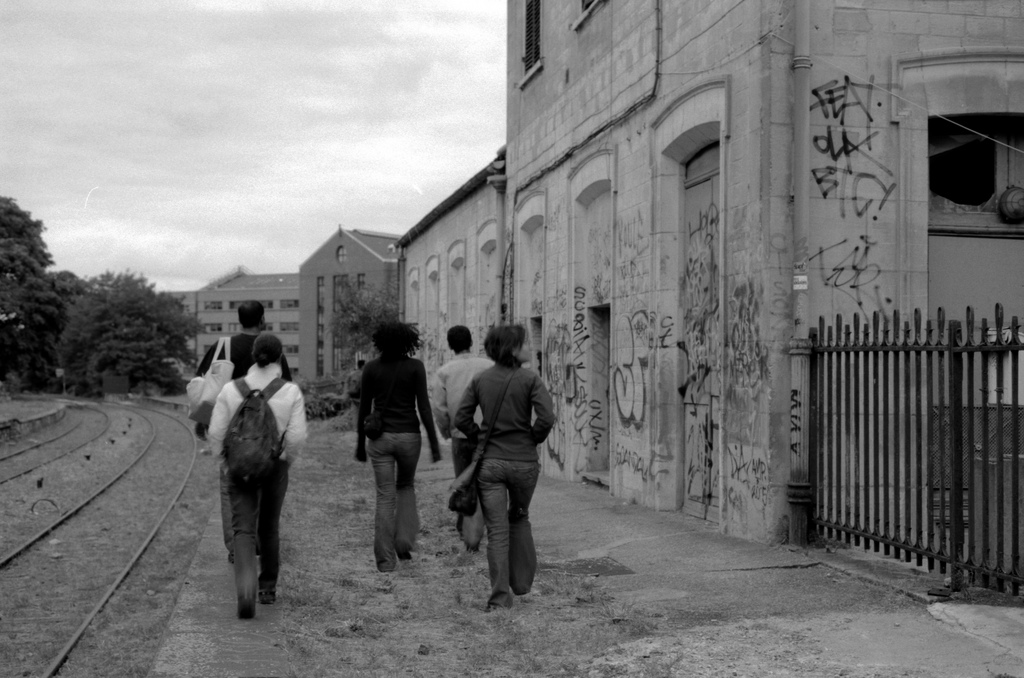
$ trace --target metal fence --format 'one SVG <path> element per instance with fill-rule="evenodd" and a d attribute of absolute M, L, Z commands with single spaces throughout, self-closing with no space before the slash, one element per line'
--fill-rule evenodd
<path fill-rule="evenodd" d="M 840 315 L 828 327 L 823 317 L 811 335 L 810 406 L 811 481 L 813 486 L 812 521 L 820 534 L 889 555 L 945 572 L 1002 591 L 1009 583 L 1015 596 L 1024 580 L 1024 565 L 1021 561 L 1021 445 L 1024 420 L 1020 351 L 1024 334 L 1016 316 L 1006 325 L 1000 305 L 996 307 L 994 323 L 976 321 L 969 307 L 964 322 L 947 319 L 940 308 L 937 320 L 924 322 L 919 310 L 911 318 L 874 314 L 868 323 L 856 315 L 848 325 Z"/>

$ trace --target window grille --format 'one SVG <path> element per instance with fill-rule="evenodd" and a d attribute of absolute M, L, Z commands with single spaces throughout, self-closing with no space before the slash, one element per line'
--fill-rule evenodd
<path fill-rule="evenodd" d="M 526 9 L 525 34 L 525 44 L 523 60 L 524 64 L 524 71 L 528 71 L 540 60 L 540 0 L 527 0 Z"/>

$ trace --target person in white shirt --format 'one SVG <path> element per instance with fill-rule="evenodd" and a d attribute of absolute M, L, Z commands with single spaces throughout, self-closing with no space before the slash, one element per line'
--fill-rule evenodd
<path fill-rule="evenodd" d="M 445 439 L 451 439 L 451 446 L 455 477 L 458 477 L 471 461 L 478 441 L 469 438 L 453 426 L 452 422 L 462 400 L 466 388 L 476 375 L 494 365 L 493 361 L 471 352 L 473 341 L 470 328 L 460 325 L 455 325 L 448 330 L 447 339 L 449 347 L 455 354 L 454 358 L 439 368 L 432 381 L 430 397 L 432 412 L 440 434 Z M 459 514 L 457 520 L 457 529 L 462 533 L 463 516 Z M 477 412 L 476 421 L 478 427 L 482 420 Z"/>
<path fill-rule="evenodd" d="M 276 422 L 279 436 L 283 434 L 282 452 L 271 475 L 258 484 L 243 484 L 230 477 L 228 487 L 232 511 L 231 519 L 233 538 L 236 585 L 240 587 L 255 575 L 256 551 L 258 537 L 260 569 L 258 579 L 260 604 L 271 604 L 275 601 L 279 566 L 279 519 L 288 484 L 288 470 L 298 455 L 307 437 L 304 399 L 298 385 L 284 381 L 267 402 Z M 243 380 L 250 390 L 262 390 L 283 373 L 279 362 L 282 352 L 281 340 L 271 334 L 260 334 L 253 345 L 254 363 Z M 236 380 L 226 384 L 217 398 L 207 435 L 211 449 L 215 454 L 222 455 L 224 440 L 232 417 L 244 400 Z M 240 602 L 239 615 L 244 616 Z"/>

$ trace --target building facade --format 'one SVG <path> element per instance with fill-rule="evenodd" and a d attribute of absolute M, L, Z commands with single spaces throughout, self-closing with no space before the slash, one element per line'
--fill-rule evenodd
<path fill-rule="evenodd" d="M 299 343 L 300 359 L 306 368 L 305 377 L 312 379 L 343 375 L 351 366 L 340 344 L 336 342 L 330 329 L 333 316 L 342 300 L 345 289 L 371 287 L 382 289 L 396 285 L 398 261 L 394 248 L 395 235 L 356 229 L 346 230 L 340 228 L 301 264 L 298 277 L 301 289 L 301 302 Z"/>
<path fill-rule="evenodd" d="M 572 481 L 591 474 L 607 480 L 614 495 L 657 509 L 687 511 L 739 536 L 766 542 L 786 539 L 806 443 L 805 375 L 799 355 L 819 317 L 904 313 L 961 315 L 968 304 L 990 314 L 993 302 L 1003 303 L 1007 316 L 1024 316 L 1024 227 L 1024 9 L 1015 1 L 827 0 L 584 0 L 574 3 L 529 0 L 508 2 L 508 96 L 503 241 L 508 254 L 498 306 L 529 328 L 541 371 L 557 405 L 558 423 L 541 451 L 544 474 Z M 421 236 L 407 242 L 406 313 L 433 327 L 430 313 L 453 304 L 444 296 L 448 237 L 434 241 Z M 439 290 L 437 303 L 422 288 L 435 272 Z M 466 246 L 466 279 L 476 274 Z"/>
<path fill-rule="evenodd" d="M 201 325 L 200 334 L 195 338 L 197 364 L 209 349 L 216 344 L 220 337 L 234 335 L 241 331 L 237 308 L 240 303 L 251 300 L 262 302 L 265 311 L 266 331 L 277 335 L 282 343 L 283 353 L 293 374 L 303 374 L 299 351 L 299 276 L 295 274 L 254 274 L 240 267 L 196 292 L 176 293 L 186 306 L 194 309 L 195 316 Z M 185 300 L 181 295 L 187 295 L 191 299 Z"/>
<path fill-rule="evenodd" d="M 447 328 L 458 324 L 468 326 L 474 335 L 474 351 L 481 352 L 487 329 L 501 320 L 502 310 L 500 302 L 507 249 L 502 244 L 504 209 L 504 149 L 500 149 L 496 158 L 433 210 L 395 243 L 401 253 L 400 278 L 403 282 L 400 304 L 404 321 L 417 325 L 423 345 L 419 355 L 430 373 L 451 357 L 447 342 Z"/>

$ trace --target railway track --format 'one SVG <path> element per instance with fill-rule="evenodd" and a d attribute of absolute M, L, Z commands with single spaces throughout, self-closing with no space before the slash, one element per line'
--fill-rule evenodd
<path fill-rule="evenodd" d="M 77 403 L 71 406 L 65 419 L 71 419 L 70 423 L 62 421 L 65 426 L 58 426 L 45 437 L 0 453 L 0 485 L 32 472 L 40 467 L 58 460 L 85 447 L 103 435 L 109 433 L 112 423 L 109 414 L 100 408 Z"/>
<path fill-rule="evenodd" d="M 98 436 L 51 462 L 0 486 L 4 513 L 0 553 L 0 674 L 14 676 L 55 676 L 93 621 L 135 566 L 184 491 L 196 462 L 198 447 L 190 429 L 181 419 L 157 410 L 107 404 L 97 407 L 108 415 L 107 436 Z M 45 470 L 47 481 L 39 486 L 38 477 Z"/>

